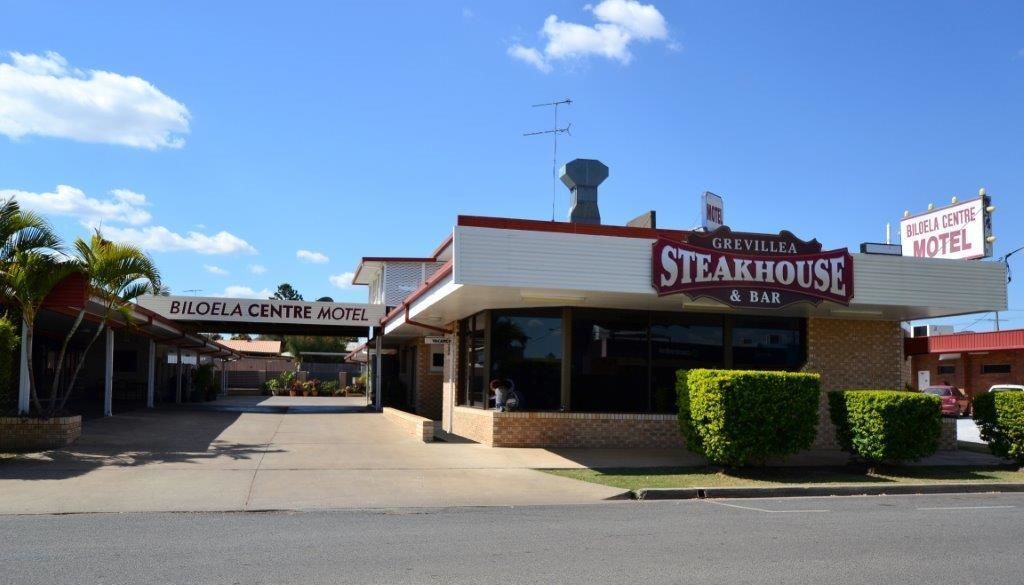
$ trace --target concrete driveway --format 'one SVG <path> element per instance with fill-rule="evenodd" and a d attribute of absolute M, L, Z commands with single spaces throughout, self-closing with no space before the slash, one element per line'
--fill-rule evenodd
<path fill-rule="evenodd" d="M 421 443 L 411 438 L 379 414 L 364 411 L 362 398 L 277 398 L 239 397 L 191 408 L 183 407 L 133 412 L 86 422 L 82 438 L 66 450 L 0 460 L 0 514 L 156 511 L 218 511 L 556 504 L 594 502 L 617 496 L 622 490 L 551 476 L 535 469 L 620 465 L 677 465 L 689 463 L 686 453 L 589 450 L 556 452 L 539 449 L 493 449 L 471 443 Z"/>

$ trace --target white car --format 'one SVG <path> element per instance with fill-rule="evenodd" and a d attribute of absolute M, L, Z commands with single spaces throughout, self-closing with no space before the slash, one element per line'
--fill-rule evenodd
<path fill-rule="evenodd" d="M 990 387 L 988 392 L 1024 392 L 1024 385 L 1010 384 L 998 384 Z"/>

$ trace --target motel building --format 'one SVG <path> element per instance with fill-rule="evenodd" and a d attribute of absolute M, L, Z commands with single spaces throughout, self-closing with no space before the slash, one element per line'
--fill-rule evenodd
<path fill-rule="evenodd" d="M 862 245 L 858 253 L 813 238 L 815 234 L 769 233 L 747 233 L 721 226 L 721 200 L 706 202 L 706 231 L 658 228 L 653 211 L 623 226 L 601 223 L 597 188 L 608 175 L 607 167 L 595 160 L 575 160 L 562 167 L 562 180 L 570 190 L 569 221 L 543 221 L 460 215 L 434 251 L 413 257 L 364 257 L 355 270 L 354 283 L 367 286 L 370 302 L 385 313 L 369 341 L 348 355 L 375 370 L 376 402 L 438 421 L 441 431 L 495 447 L 676 447 L 682 445 L 674 407 L 676 371 L 694 368 L 763 369 L 820 373 L 823 390 L 904 388 L 910 371 L 904 356 L 905 321 L 1001 310 L 1007 305 L 1005 270 L 1000 262 L 913 256 L 887 245 Z M 923 256 L 939 256 L 941 246 L 976 252 L 986 244 L 971 241 L 968 233 L 940 237 L 923 218 L 908 218 L 914 225 L 903 243 L 912 247 L 915 237 L 932 238 L 938 243 L 919 245 Z M 495 379 L 512 380 L 521 402 L 516 410 L 498 412 L 494 407 L 488 383 Z M 824 400 L 817 448 L 836 447 Z M 954 426 L 948 425 L 944 446 L 953 445 Z M 950 218 L 934 229 L 962 226 Z"/>

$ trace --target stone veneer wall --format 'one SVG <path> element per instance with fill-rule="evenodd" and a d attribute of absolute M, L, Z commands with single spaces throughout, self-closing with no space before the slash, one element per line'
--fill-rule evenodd
<path fill-rule="evenodd" d="M 807 322 L 808 358 L 802 371 L 821 374 L 822 395 L 819 410 L 819 428 L 813 447 L 821 449 L 838 449 L 833 425 L 830 419 L 828 407 L 828 392 L 851 389 L 902 389 L 903 369 L 903 334 L 899 321 L 846 320 L 817 318 L 809 318 Z"/>
<path fill-rule="evenodd" d="M 50 450 L 63 447 L 78 439 L 81 434 L 81 416 L 58 417 L 46 420 L 35 418 L 11 417 L 0 417 L 0 452 L 29 452 Z"/>

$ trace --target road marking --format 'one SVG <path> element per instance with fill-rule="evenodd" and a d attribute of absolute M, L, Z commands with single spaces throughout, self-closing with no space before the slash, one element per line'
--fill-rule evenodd
<path fill-rule="evenodd" d="M 997 505 L 995 506 L 968 506 L 946 507 L 919 507 L 915 510 L 924 511 L 951 510 L 964 510 L 987 509 L 1003 509 L 1014 508 L 1017 506 L 1011 505 Z"/>
<path fill-rule="evenodd" d="M 798 510 L 772 510 L 760 508 L 744 506 L 706 499 L 705 502 L 712 504 L 734 508 L 760 512 L 773 514 L 776 513 L 826 513 L 831 511 L 829 510 L 820 509 Z"/>

